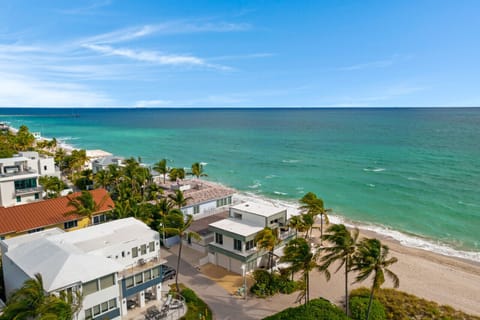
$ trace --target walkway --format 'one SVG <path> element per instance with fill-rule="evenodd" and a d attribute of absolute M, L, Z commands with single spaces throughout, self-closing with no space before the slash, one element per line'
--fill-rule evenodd
<path fill-rule="evenodd" d="M 235 296 L 228 292 L 221 286 L 203 274 L 198 269 L 198 261 L 199 253 L 186 246 L 182 247 L 182 259 L 179 276 L 179 281 L 194 290 L 209 306 L 212 310 L 215 319 L 220 320 L 233 320 L 238 319 L 247 320 L 260 319 L 278 312 L 290 306 L 295 306 L 294 302 L 297 296 L 297 292 L 291 295 L 277 295 L 273 298 L 259 299 L 250 296 L 245 300 L 239 296 Z M 176 267 L 178 245 L 170 249 L 162 251 L 162 257 L 168 261 L 168 265 Z"/>

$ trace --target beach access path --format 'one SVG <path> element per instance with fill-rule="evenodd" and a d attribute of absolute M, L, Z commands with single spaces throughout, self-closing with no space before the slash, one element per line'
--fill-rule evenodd
<path fill-rule="evenodd" d="M 441 304 L 446 304 L 470 314 L 480 316 L 480 264 L 440 255 L 422 250 L 405 247 L 393 240 L 374 233 L 361 230 L 361 236 L 374 237 L 378 238 L 390 247 L 390 256 L 397 257 L 399 261 L 390 268 L 400 277 L 400 285 L 398 289 Z M 278 295 L 265 299 L 259 299 L 252 297 L 245 300 L 228 292 L 213 280 L 200 272 L 197 267 L 199 253 L 184 245 L 179 277 L 179 281 L 191 288 L 209 305 L 213 312 L 215 319 L 223 320 L 244 319 L 261 319 L 289 307 L 299 306 L 295 301 L 299 293 L 294 293 L 290 295 Z M 332 267 L 332 278 L 328 283 L 324 276 L 317 271 L 311 272 L 311 298 L 323 297 L 338 305 L 342 305 L 344 297 L 344 278 L 342 273 L 335 274 Z M 168 264 L 176 267 L 178 245 L 168 250 L 163 251 L 162 256 L 167 259 Z M 371 282 L 366 282 L 351 285 L 351 289 L 362 286 L 370 286 Z M 393 287 L 388 279 L 383 288 Z M 351 273 L 350 278 L 352 283 L 355 277 Z"/>

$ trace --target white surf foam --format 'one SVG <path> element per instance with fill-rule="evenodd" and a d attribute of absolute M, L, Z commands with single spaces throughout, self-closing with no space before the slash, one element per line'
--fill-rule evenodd
<path fill-rule="evenodd" d="M 370 172 L 379 172 L 386 171 L 386 168 L 363 168 L 363 171 Z"/>
<path fill-rule="evenodd" d="M 284 163 L 297 163 L 301 162 L 301 160 L 293 159 L 285 159 L 281 161 Z"/>
<path fill-rule="evenodd" d="M 348 220 L 336 211 L 328 215 L 331 224 L 344 224 L 349 227 L 357 227 L 361 230 L 365 230 L 372 231 L 380 235 L 391 238 L 397 241 L 402 245 L 408 247 L 420 249 L 448 256 L 460 258 L 477 262 L 480 262 L 480 252 L 459 250 L 450 247 L 446 244 L 431 239 L 421 238 L 423 237 L 403 233 L 385 226 L 371 224 L 367 224 L 354 221 Z M 285 207 L 289 216 L 301 214 L 300 210 L 298 209 L 299 203 L 295 201 L 281 200 L 268 198 L 257 194 L 249 193 L 237 193 L 236 198 L 241 201 L 251 201 L 263 204 L 272 205 L 278 207 Z"/>

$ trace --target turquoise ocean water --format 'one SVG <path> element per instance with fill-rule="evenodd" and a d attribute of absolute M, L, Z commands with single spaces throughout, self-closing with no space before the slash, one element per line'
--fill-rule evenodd
<path fill-rule="evenodd" d="M 309 190 L 322 197 L 337 218 L 389 235 L 408 245 L 480 261 L 480 108 L 426 109 L 84 109 L 80 108 L 60 109 L 21 109 L 1 108 L 0 121 L 8 121 L 14 128 L 23 124 L 47 137 L 54 137 L 76 147 L 90 149 L 102 149 L 123 157 L 135 156 L 150 164 L 163 158 L 171 159 L 170 166 L 188 167 L 194 162 L 205 162 L 208 179 L 233 187 L 244 193 L 293 203 Z"/>

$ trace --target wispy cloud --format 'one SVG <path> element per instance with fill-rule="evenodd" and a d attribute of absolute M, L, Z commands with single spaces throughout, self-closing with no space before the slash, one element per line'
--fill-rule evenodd
<path fill-rule="evenodd" d="M 391 57 L 387 59 L 373 61 L 346 66 L 338 68 L 337 70 L 344 71 L 352 71 L 368 69 L 383 68 L 385 68 L 393 65 L 401 61 L 407 60 L 411 58 L 411 56 L 405 56 L 396 54 Z"/>
<path fill-rule="evenodd" d="M 188 21 L 182 20 L 172 21 L 157 24 L 152 24 L 125 28 L 85 38 L 79 41 L 83 44 L 87 43 L 94 44 L 109 44 L 130 41 L 148 36 L 155 35 L 159 36 L 163 35 L 186 34 L 212 32 L 222 33 L 225 32 L 233 32 L 246 31 L 250 29 L 252 25 L 246 24 L 229 23 L 223 22 L 217 23 L 207 22 L 205 23 Z"/>
<path fill-rule="evenodd" d="M 221 56 L 208 59 L 211 61 L 230 60 L 237 60 L 250 59 L 265 58 L 274 56 L 276 54 L 270 53 L 253 53 L 253 54 L 233 55 Z"/>
<path fill-rule="evenodd" d="M 170 106 L 172 105 L 172 101 L 166 100 L 139 100 L 133 105 L 136 107 L 153 107 Z"/>
<path fill-rule="evenodd" d="M 45 81 L 33 78 L 5 73 L 0 73 L 0 105 L 16 107 L 19 106 L 52 107 L 69 106 L 108 106 L 113 104 L 113 100 L 101 93 L 96 92 L 84 86 L 76 84 L 66 84 L 62 82 Z"/>
<path fill-rule="evenodd" d="M 103 7 L 108 6 L 112 3 L 112 0 L 97 0 L 99 1 L 94 1 L 92 2 L 88 5 L 83 7 L 79 7 L 75 8 L 58 10 L 58 12 L 62 13 L 63 14 L 78 15 L 85 14 L 91 14 L 95 13 L 96 10 Z"/>
<path fill-rule="evenodd" d="M 184 55 L 177 55 L 163 54 L 155 51 L 137 50 L 121 48 L 115 48 L 104 45 L 86 44 L 84 47 L 103 54 L 123 57 L 139 61 L 153 63 L 163 65 L 167 65 L 178 66 L 182 65 L 201 66 L 224 70 L 230 70 L 230 68 L 224 66 L 209 64 L 203 59 L 194 56 Z"/>

